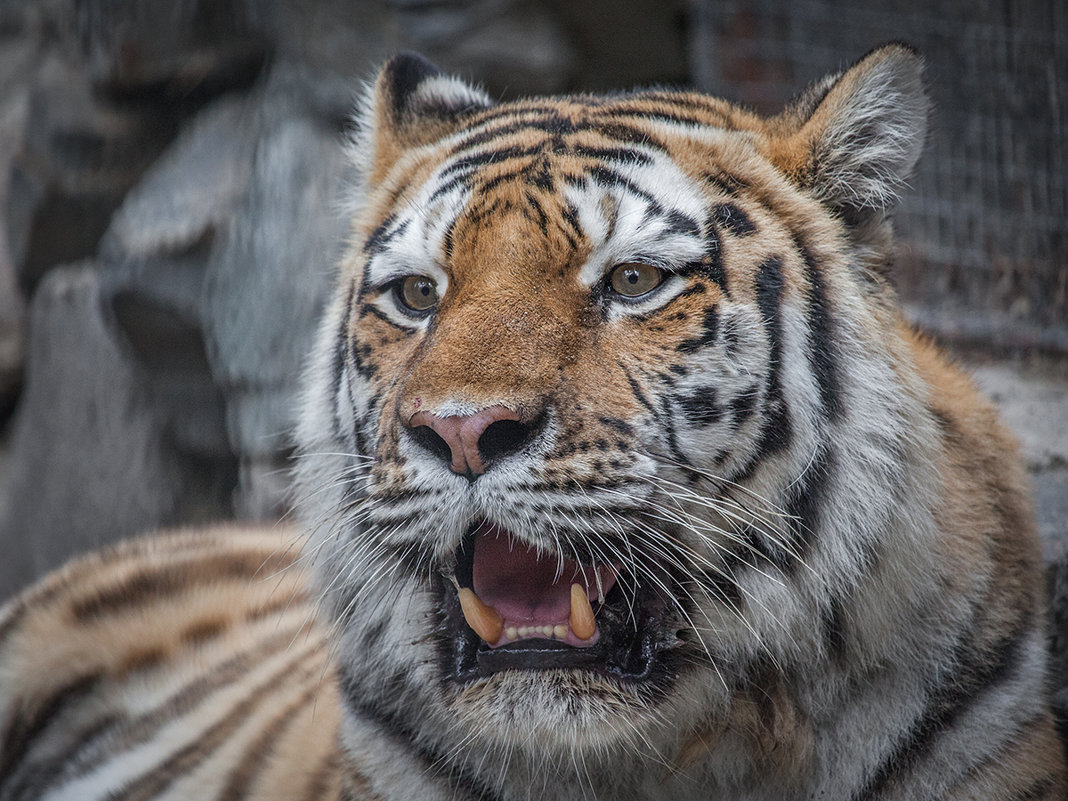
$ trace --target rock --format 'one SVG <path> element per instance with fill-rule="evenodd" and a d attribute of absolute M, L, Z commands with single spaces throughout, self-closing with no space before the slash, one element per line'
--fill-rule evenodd
<path fill-rule="evenodd" d="M 1035 497 L 1038 527 L 1043 541 L 1044 556 L 1049 564 L 1068 555 L 1068 432 L 1068 364 L 1058 361 L 1042 360 L 1034 363 L 1006 362 L 981 364 L 972 369 L 979 386 L 998 404 L 1003 420 L 1020 441 L 1021 454 L 1031 474 Z"/>
<path fill-rule="evenodd" d="M 204 321 L 211 371 L 226 397 L 228 429 L 233 450 L 249 465 L 275 461 L 275 468 L 284 472 L 295 405 L 294 395 L 349 224 L 340 211 L 338 201 L 345 183 L 353 179 L 343 151 L 337 116 L 351 98 L 347 86 L 333 97 L 320 82 L 312 89 L 306 72 L 282 66 L 274 73 L 258 103 L 257 135 L 247 192 L 238 205 L 232 223 L 216 241 L 209 258 L 203 298 Z M 242 487 L 259 501 L 238 502 L 240 507 L 258 517 L 275 515 L 285 500 L 269 488 Z M 241 473 L 247 480 L 271 472 L 250 467 Z"/>
<path fill-rule="evenodd" d="M 277 62 L 303 64 L 321 76 L 332 76 L 349 82 L 350 93 L 356 90 L 358 80 L 365 78 L 374 67 L 405 46 L 394 14 L 386 3 L 354 3 L 349 0 L 316 0 L 312 2 L 293 2 L 289 0 L 257 0 L 246 2 L 246 13 L 250 27 L 273 44 Z"/>
<path fill-rule="evenodd" d="M 247 87 L 259 73 L 270 50 L 269 43 L 250 26 L 248 10 L 257 4 L 240 0 L 79 0 L 72 20 L 85 58 L 87 74 L 94 87 L 112 95 L 127 96 L 149 92 L 160 93 L 174 98 L 211 97 L 229 89 Z"/>
<path fill-rule="evenodd" d="M 110 259 L 143 258 L 153 255 L 182 253 L 210 243 L 217 232 L 228 225 L 248 182 L 254 135 L 251 123 L 256 118 L 249 99 L 225 97 L 207 107 L 188 124 L 160 158 L 148 169 L 140 182 L 128 193 L 101 241 L 101 254 Z"/>
<path fill-rule="evenodd" d="M 495 96 L 564 91 L 575 79 L 577 56 L 559 19 L 550 6 L 521 0 L 478 0 L 468 3 L 438 3 L 431 0 L 392 0 L 390 4 L 396 9 L 396 21 L 405 46 L 422 53 L 448 71 L 473 74 Z"/>
<path fill-rule="evenodd" d="M 12 197 L 11 177 L 13 173 L 13 164 L 23 137 L 29 110 L 29 89 L 26 76 L 32 71 L 33 58 L 31 42 L 8 41 L 0 36 L 0 210 L 12 208 L 16 202 Z M 10 415 L 20 390 L 23 359 L 23 339 L 22 328 L 24 304 L 18 285 L 16 262 L 9 236 L 7 221 L 0 217 L 0 427 Z"/>
<path fill-rule="evenodd" d="M 0 596 L 9 592 L 77 553 L 161 526 L 229 517 L 232 489 L 236 483 L 236 465 L 230 455 L 191 445 L 175 417 L 216 417 L 215 430 L 221 432 L 222 404 L 195 357 L 177 358 L 187 375 L 176 384 L 187 389 L 199 369 L 204 379 L 198 391 L 190 392 L 158 380 L 164 373 L 173 379 L 175 363 L 153 362 L 162 326 L 155 324 L 156 342 L 146 341 L 129 322 L 137 317 L 128 309 L 113 315 L 112 302 L 120 283 L 114 274 L 105 280 L 98 264 L 86 263 L 53 271 L 43 282 L 30 309 L 29 371 L 12 434 L 7 501 L 0 524 L 0 547 L 6 555 L 0 566 Z M 161 413 L 161 397 L 169 400 L 171 414 Z M 160 350 L 173 354 L 180 351 L 170 341 Z"/>
<path fill-rule="evenodd" d="M 113 213 L 128 190 L 174 132 L 176 121 L 171 118 L 145 117 L 130 109 L 118 109 L 97 102 L 80 67 L 50 53 L 42 59 L 29 90 L 26 120 L 10 169 L 10 188 L 4 213 L 11 255 L 23 290 L 30 292 L 49 268 L 93 255 Z"/>

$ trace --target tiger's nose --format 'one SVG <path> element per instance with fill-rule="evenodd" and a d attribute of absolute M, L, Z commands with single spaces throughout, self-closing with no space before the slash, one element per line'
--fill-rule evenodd
<path fill-rule="evenodd" d="M 517 413 L 502 406 L 493 406 L 472 415 L 438 417 L 425 411 L 417 412 L 409 421 L 410 434 L 417 444 L 446 462 L 455 473 L 466 476 L 471 480 L 484 473 L 491 463 L 520 449 L 526 442 L 531 432 L 531 427 L 521 422 Z"/>

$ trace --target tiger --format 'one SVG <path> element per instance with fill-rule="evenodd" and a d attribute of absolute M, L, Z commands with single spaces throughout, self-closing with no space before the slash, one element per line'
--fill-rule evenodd
<path fill-rule="evenodd" d="M 87 557 L 14 599 L 0 616 L 0 800 L 29 799 L 605 799 L 874 801 L 1065 798 L 1065 763 L 1047 698 L 1042 566 L 1025 477 L 1013 441 L 968 377 L 907 322 L 893 286 L 893 209 L 921 154 L 929 114 L 922 56 L 895 42 L 818 81 L 770 118 L 700 92 L 666 89 L 497 101 L 411 52 L 394 56 L 363 92 L 349 149 L 362 174 L 352 193 L 350 235 L 308 364 L 296 427 L 295 530 L 188 532 L 136 541 Z"/>

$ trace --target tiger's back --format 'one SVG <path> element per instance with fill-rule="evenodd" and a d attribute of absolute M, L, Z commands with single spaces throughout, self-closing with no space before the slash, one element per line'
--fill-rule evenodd
<path fill-rule="evenodd" d="M 215 531 L 161 535 L 125 543 L 74 562 L 8 603 L 0 620 L 0 799 L 186 798 L 333 799 L 338 797 L 337 729 L 340 710 L 322 628 L 316 622 L 293 533 L 224 528 Z"/>

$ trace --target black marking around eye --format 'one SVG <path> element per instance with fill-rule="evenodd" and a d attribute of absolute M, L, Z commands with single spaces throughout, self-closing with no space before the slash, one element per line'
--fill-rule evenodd
<path fill-rule="evenodd" d="M 685 340 L 677 345 L 676 350 L 683 353 L 693 353 L 714 343 L 717 337 L 719 317 L 717 307 L 711 306 L 705 310 L 702 323 L 702 332 L 696 337 Z"/>
<path fill-rule="evenodd" d="M 723 203 L 714 208 L 712 216 L 715 222 L 735 236 L 742 237 L 755 233 L 756 229 L 748 216 L 739 208 L 735 205 L 730 203 Z"/>
<path fill-rule="evenodd" d="M 717 422 L 722 418 L 723 410 L 718 404 L 715 387 L 707 386 L 698 388 L 689 393 L 678 397 L 677 401 L 688 422 L 693 425 L 702 426 Z"/>
<path fill-rule="evenodd" d="M 412 330 L 408 327 L 400 324 L 391 318 L 371 303 L 364 303 L 360 305 L 360 317 L 371 315 L 387 323 L 392 327 L 406 332 Z"/>

